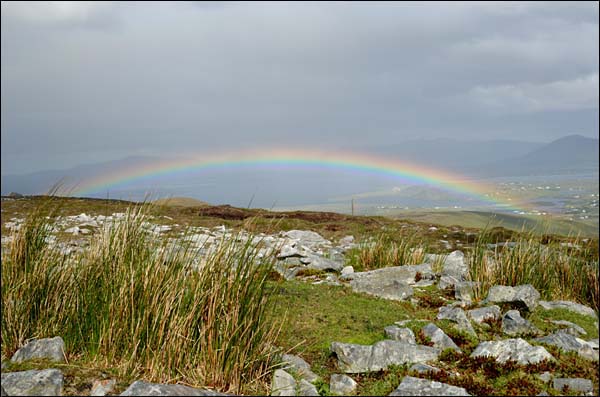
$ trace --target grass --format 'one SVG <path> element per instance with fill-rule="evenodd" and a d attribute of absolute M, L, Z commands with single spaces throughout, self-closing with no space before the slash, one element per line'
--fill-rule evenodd
<path fill-rule="evenodd" d="M 327 374 L 335 368 L 330 360 L 329 345 L 334 341 L 346 343 L 371 344 L 384 339 L 385 335 L 383 329 L 397 321 L 415 317 L 434 319 L 436 314 L 433 310 L 416 309 L 409 303 L 372 298 L 367 295 L 354 293 L 344 286 L 314 285 L 296 281 L 287 282 L 271 282 L 269 286 L 274 307 L 273 315 L 277 318 L 285 317 L 285 324 L 280 333 L 276 343 L 286 349 L 292 349 L 306 359 L 312 366 L 314 372 L 321 375 Z"/>
<path fill-rule="evenodd" d="M 486 247 L 490 239 L 483 230 L 468 256 L 471 280 L 479 283 L 475 291 L 476 299 L 483 299 L 492 285 L 504 285 L 513 286 L 525 284 L 531 284 L 538 290 L 544 299 L 558 299 L 571 300 L 591 306 L 598 312 L 600 305 L 598 255 L 597 241 L 584 241 L 578 238 L 571 239 L 570 246 L 561 242 L 531 233 L 522 233 L 515 242 L 516 246 L 512 248 L 504 247 L 491 250 Z"/>
<path fill-rule="evenodd" d="M 8 254 L 2 263 L 2 356 L 8 357 L 29 338 L 62 335 L 70 355 L 81 355 L 91 362 L 117 368 L 121 376 L 141 376 L 150 381 L 181 381 L 189 384 L 208 386 L 221 390 L 235 392 L 256 387 L 268 373 L 272 351 L 269 342 L 275 338 L 277 329 L 265 313 L 267 298 L 266 281 L 273 263 L 258 260 L 249 244 L 224 243 L 201 264 L 195 263 L 193 253 L 149 239 L 142 225 L 147 215 L 145 206 L 128 210 L 125 220 L 101 231 L 83 254 L 69 259 L 49 247 L 43 242 L 49 227 L 41 209 L 31 214 L 21 229 L 15 234 Z"/>
<path fill-rule="evenodd" d="M 403 238 L 397 241 L 385 233 L 381 233 L 374 241 L 367 241 L 363 243 L 357 248 L 353 249 L 348 255 L 348 263 L 353 266 L 355 271 L 367 271 L 386 267 L 406 265 L 423 263 L 426 251 L 420 242 L 415 237 L 409 237 Z"/>
<path fill-rule="evenodd" d="M 534 325 L 546 333 L 550 333 L 562 327 L 558 326 L 550 321 L 554 320 L 566 320 L 582 327 L 587 334 L 582 338 L 586 340 L 599 338 L 597 320 L 589 316 L 577 313 L 564 309 L 559 309 L 545 310 L 538 307 L 528 318 Z"/>
<path fill-rule="evenodd" d="M 193 248 L 179 248 L 150 239 L 138 226 L 145 220 L 173 225 L 177 236 L 188 225 L 210 227 L 220 225 L 265 234 L 292 229 L 312 229 L 333 241 L 350 233 L 364 243 L 369 236 L 378 236 L 371 247 L 365 244 L 347 254 L 357 270 L 366 270 L 358 265 L 360 251 L 370 266 L 376 267 L 422 262 L 424 258 L 410 256 L 427 251 L 436 252 L 438 239 L 462 240 L 467 258 L 483 264 L 497 263 L 509 267 L 491 275 L 516 283 L 563 274 L 541 268 L 568 267 L 597 261 L 597 240 L 584 241 L 556 236 L 533 236 L 497 228 L 478 235 L 441 227 L 436 231 L 428 231 L 428 226 L 380 218 L 288 213 L 280 218 L 255 210 L 244 219 L 226 218 L 237 211 L 221 208 L 214 214 L 199 213 L 199 208 L 133 205 L 125 202 L 57 198 L 40 208 L 41 198 L 2 202 L 2 221 L 39 209 L 18 233 L 2 258 L 2 357 L 9 357 L 26 338 L 61 335 L 67 343 L 68 364 L 51 364 L 65 372 L 66 394 L 85 394 L 94 380 L 109 377 L 117 380 L 117 394 L 136 379 L 210 387 L 236 393 L 268 394 L 274 350 L 302 355 L 321 378 L 316 384 L 322 395 L 328 394 L 329 375 L 340 372 L 328 348 L 333 341 L 369 345 L 385 338 L 384 328 L 400 320 L 413 320 L 406 324 L 419 339 L 419 330 L 430 321 L 436 323 L 468 354 L 477 342 L 446 321 L 436 321 L 437 308 L 454 300 L 449 292 L 432 287 L 414 288 L 420 306 L 358 294 L 345 287 L 275 279 L 268 262 L 255 261 L 248 245 L 225 245 L 205 262 L 194 261 Z M 393 366 L 384 371 L 351 376 L 359 382 L 358 395 L 386 395 L 396 388 L 406 374 L 438 380 L 466 388 L 472 394 L 518 395 L 543 392 L 558 394 L 532 375 L 549 369 L 561 376 L 585 377 L 598 385 L 597 364 L 546 347 L 561 362 L 530 367 L 500 367 L 446 351 L 436 365 L 445 370 L 440 375 L 411 373 L 406 366 Z M 105 214 L 128 211 L 127 220 L 109 230 L 96 230 L 87 251 L 68 260 L 46 246 L 46 215 Z M 551 319 L 564 319 L 582 326 L 588 333 L 584 340 L 599 336 L 594 319 L 563 310 L 546 311 L 539 308 L 526 317 L 547 333 L 559 328 Z M 520 249 L 487 250 L 487 243 L 508 240 L 529 244 Z M 49 363 L 35 362 L 8 365 L 7 371 L 47 367 Z M 497 332 L 476 326 L 481 340 L 497 339 Z M 544 297 L 554 297 L 555 283 L 537 287 Z M 530 266 L 546 275 L 517 273 Z M 584 272 L 578 272 L 576 280 L 564 279 L 560 282 L 581 282 Z M 432 265 L 439 271 L 444 258 L 440 255 Z M 482 277 L 490 271 L 487 266 L 476 269 Z M 565 242 L 580 244 L 580 249 L 560 245 Z M 322 277 L 321 272 L 307 272 L 305 276 Z M 539 258 L 553 263 L 534 264 Z"/>

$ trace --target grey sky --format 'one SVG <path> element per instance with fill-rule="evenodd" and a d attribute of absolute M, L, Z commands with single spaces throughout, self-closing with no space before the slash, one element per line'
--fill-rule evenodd
<path fill-rule="evenodd" d="M 504 138 L 546 142 L 573 133 L 598 138 L 599 46 L 599 3 L 443 3 L 427 4 L 395 3 L 66 3 L 1 3 L 2 174 L 63 167 L 142 154 L 155 155 L 259 145 L 343 146 L 379 145 L 417 138 L 455 137 L 461 139 Z"/>

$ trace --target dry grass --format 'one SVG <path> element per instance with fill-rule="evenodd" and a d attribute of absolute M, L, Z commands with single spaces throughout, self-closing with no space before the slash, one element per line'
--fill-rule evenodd
<path fill-rule="evenodd" d="M 196 255 L 188 249 L 151 240 L 142 226 L 146 218 L 146 206 L 128 211 L 124 219 L 105 228 L 83 254 L 67 257 L 48 247 L 44 241 L 49 227 L 47 219 L 34 211 L 14 237 L 10 250 L 2 265 L 2 355 L 9 356 L 28 338 L 61 335 L 66 342 L 68 354 L 87 357 L 91 361 L 118 368 L 119 373 L 161 382 L 180 381 L 191 385 L 206 386 L 235 393 L 254 388 L 253 383 L 262 382 L 269 369 L 272 350 L 269 343 L 276 338 L 276 325 L 268 320 L 266 282 L 272 263 L 257 258 L 249 243 L 224 242 L 200 264 L 195 260 Z"/>
<path fill-rule="evenodd" d="M 573 300 L 590 306 L 599 311 L 599 287 L 597 250 L 592 246 L 590 241 L 584 241 L 578 238 L 573 239 L 569 244 L 561 243 L 557 241 L 548 241 L 544 244 L 542 238 L 531 233 L 523 233 L 513 248 L 505 247 L 491 250 L 487 248 L 485 231 L 483 231 L 468 257 L 470 264 L 470 275 L 472 280 L 479 282 L 479 287 L 475 290 L 477 299 L 485 298 L 490 287 L 494 285 L 506 285 L 513 286 L 525 284 L 531 284 L 547 299 L 558 299 Z"/>

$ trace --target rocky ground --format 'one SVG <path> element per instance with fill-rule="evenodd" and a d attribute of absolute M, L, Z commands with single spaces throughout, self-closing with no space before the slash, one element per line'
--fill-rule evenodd
<path fill-rule="evenodd" d="M 414 314 L 423 308 L 423 316 L 392 322 L 378 330 L 382 338 L 371 344 L 359 344 L 333 339 L 328 342 L 328 364 L 316 370 L 299 355 L 282 354 L 280 366 L 273 372 L 270 394 L 275 395 L 336 395 L 365 394 L 364 383 L 369 381 L 369 376 L 387 376 L 393 390 L 390 395 L 471 395 L 488 391 L 478 383 L 506 377 L 508 382 L 525 382 L 521 389 L 540 395 L 569 394 L 598 395 L 598 376 L 577 377 L 572 374 L 590 374 L 598 371 L 598 316 L 593 309 L 574 302 L 541 300 L 539 292 L 530 285 L 511 286 L 494 286 L 484 300 L 476 302 L 473 295 L 473 282 L 468 281 L 468 266 L 462 251 L 456 250 L 444 255 L 428 254 L 421 264 L 389 267 L 360 272 L 348 265 L 347 254 L 359 244 L 351 234 L 333 241 L 312 230 L 288 230 L 270 234 L 264 233 L 254 234 L 229 228 L 223 225 L 212 227 L 194 226 L 183 228 L 164 217 L 156 216 L 144 224 L 149 234 L 196 251 L 197 265 L 219 244 L 231 239 L 252 244 L 258 258 L 273 258 L 282 283 L 307 283 L 324 288 L 344 288 L 373 300 L 397 301 L 412 307 Z M 70 386 L 59 366 L 50 363 L 65 363 L 69 355 L 60 336 L 29 341 L 2 365 L 2 395 L 60 395 Z M 126 217 L 122 211 L 107 215 L 84 214 L 61 216 L 54 219 L 49 244 L 66 255 L 86 249 L 89 241 L 100 229 Z M 121 389 L 115 379 L 94 379 L 81 394 L 102 395 L 120 393 L 124 395 L 219 395 L 215 391 L 179 385 L 156 384 L 138 380 Z M 19 230 L 25 219 L 13 217 L 4 221 L 2 240 L 3 248 L 10 242 L 9 230 Z M 23 362 L 41 360 L 46 367 L 22 371 Z"/>

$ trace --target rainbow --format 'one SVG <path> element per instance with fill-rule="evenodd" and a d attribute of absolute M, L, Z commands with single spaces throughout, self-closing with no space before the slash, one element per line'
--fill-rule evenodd
<path fill-rule="evenodd" d="M 123 169 L 118 172 L 98 176 L 75 187 L 71 194 L 81 196 L 104 192 L 106 189 L 125 186 L 133 181 L 149 178 L 186 172 L 235 167 L 267 166 L 271 167 L 286 166 L 302 168 L 319 167 L 353 171 L 394 178 L 404 182 L 431 185 L 453 192 L 469 196 L 490 203 L 510 208 L 517 208 L 513 203 L 491 198 L 488 193 L 493 192 L 492 187 L 480 182 L 476 182 L 466 177 L 437 169 L 429 168 L 417 164 L 384 157 L 346 151 L 340 152 L 303 149 L 276 148 L 265 150 L 243 150 L 212 154 L 200 154 L 181 159 L 167 160 Z"/>

